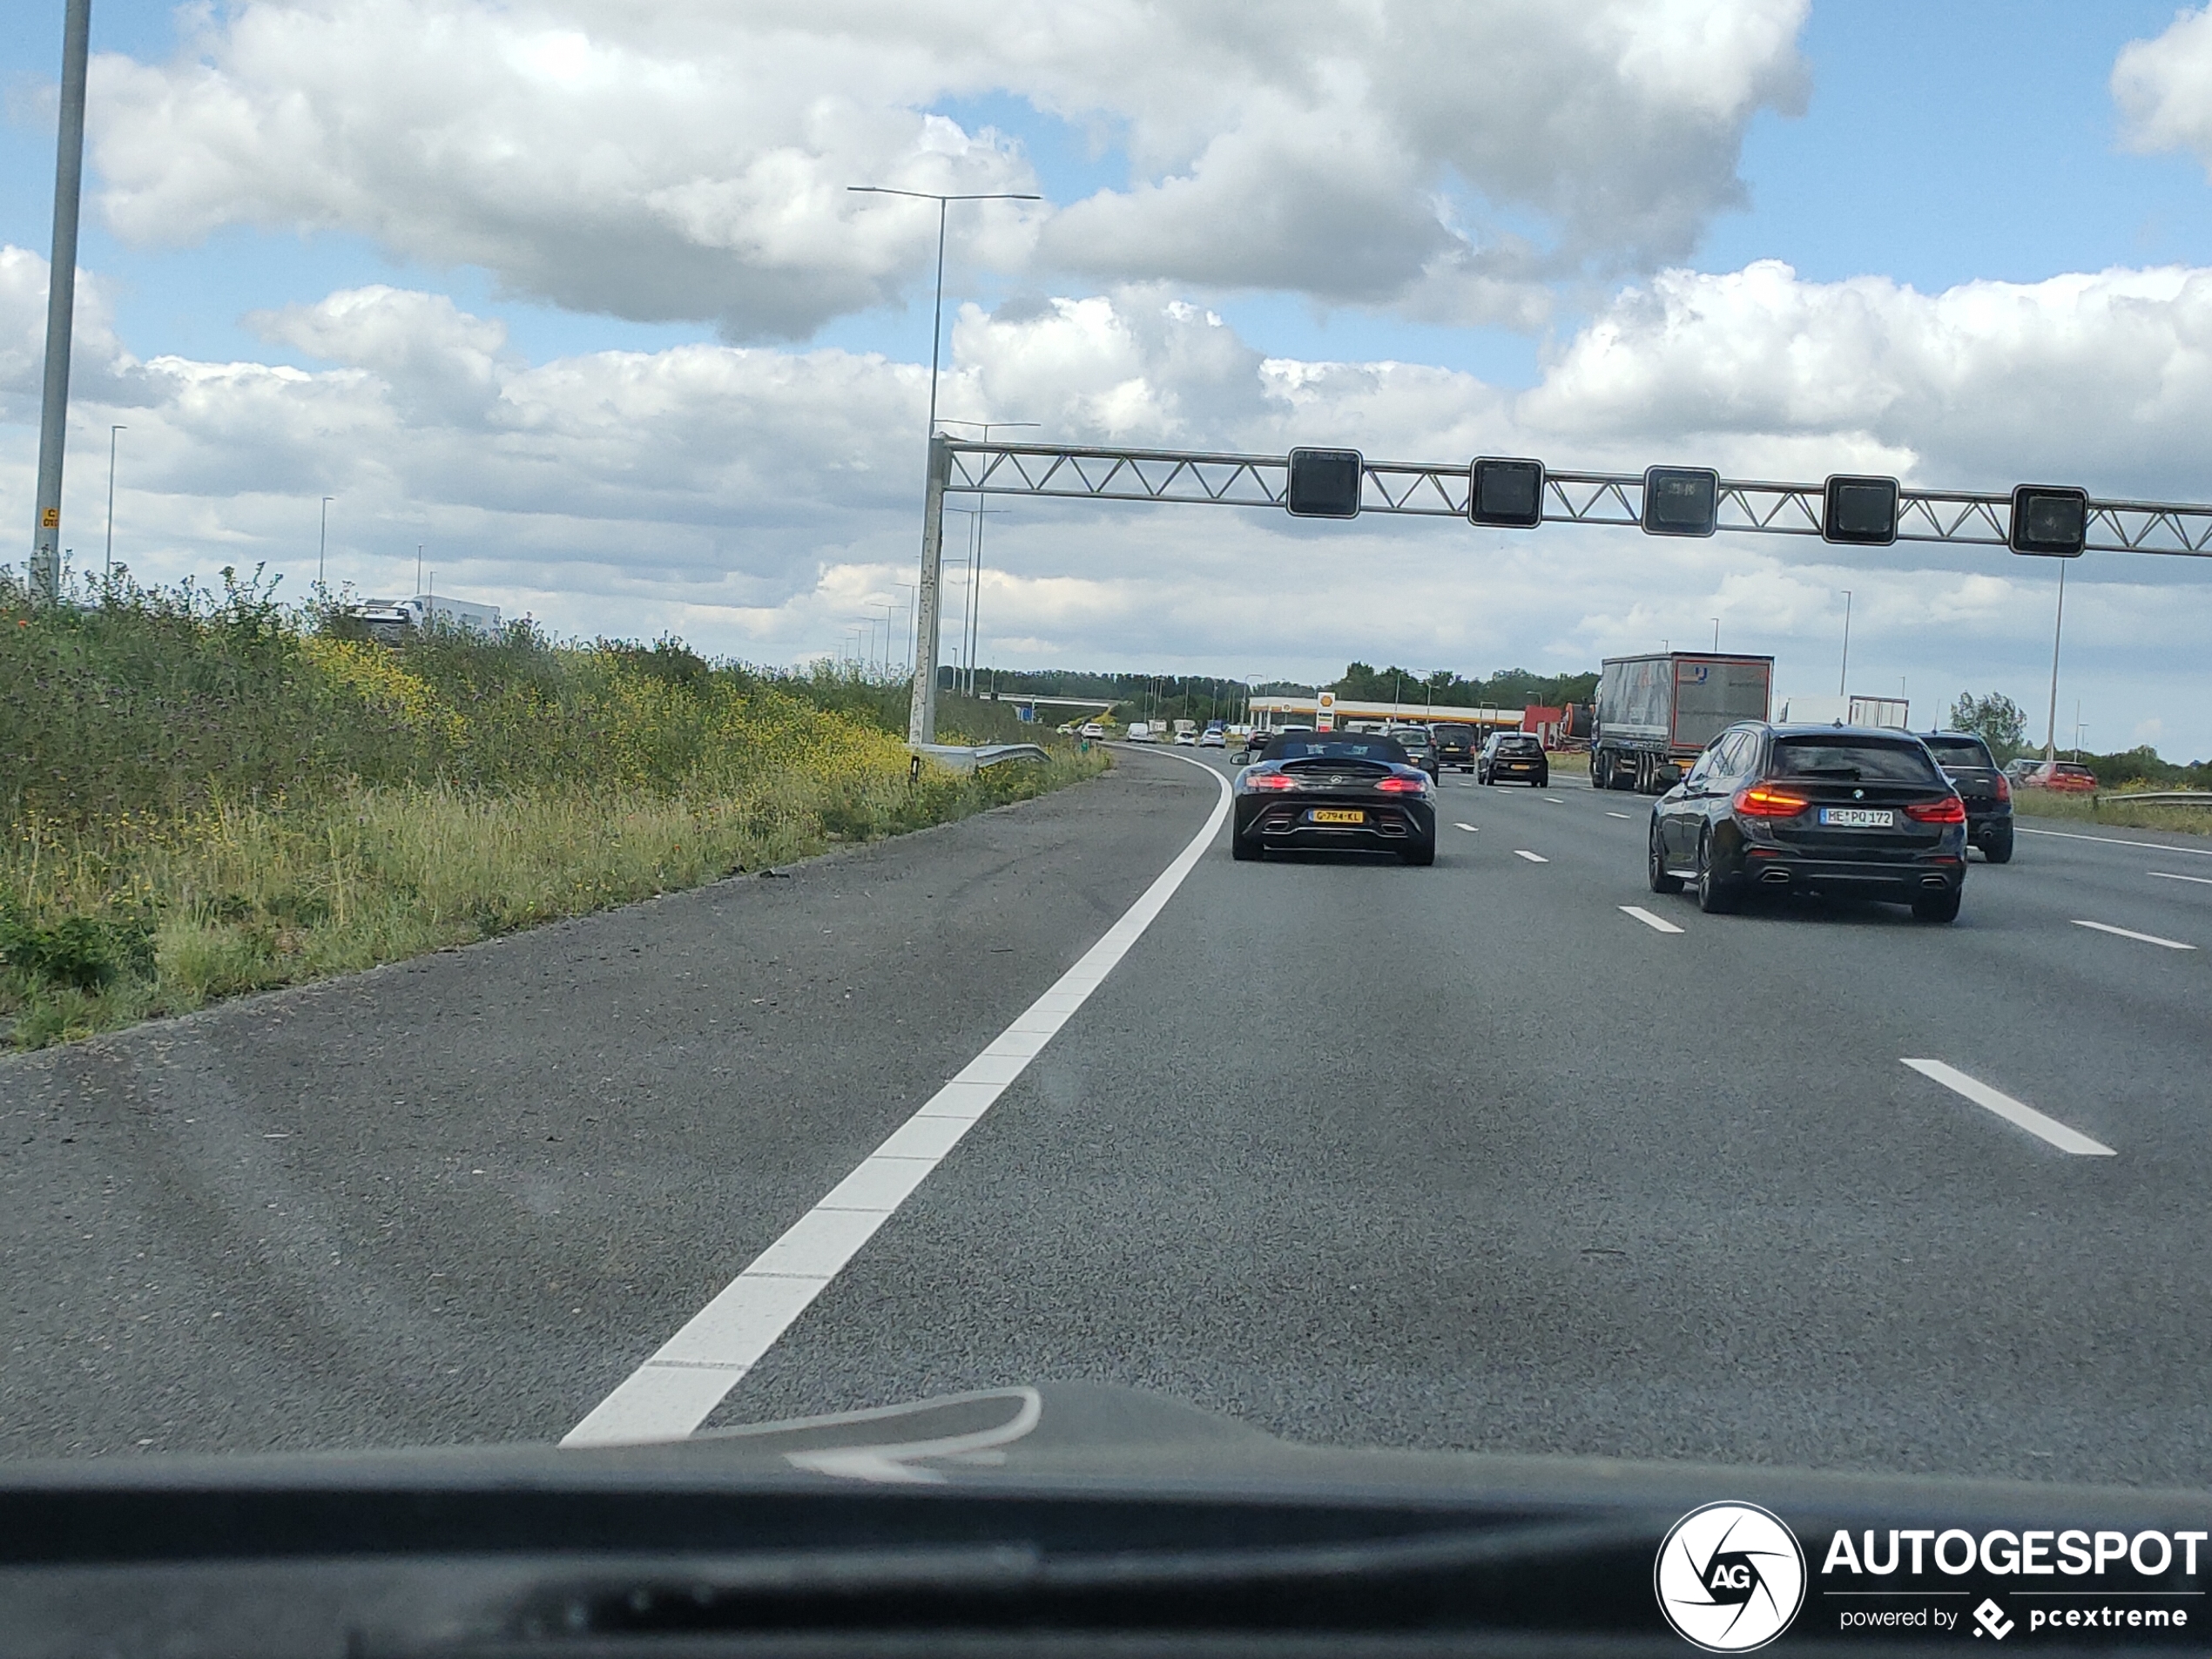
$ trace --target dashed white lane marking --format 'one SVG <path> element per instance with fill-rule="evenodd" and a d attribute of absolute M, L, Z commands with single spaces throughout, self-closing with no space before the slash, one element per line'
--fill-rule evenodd
<path fill-rule="evenodd" d="M 2192 951 L 2198 948 L 2190 944 L 2096 921 L 2074 918 L 2073 925 L 2172 950 Z"/>
<path fill-rule="evenodd" d="M 1541 798 L 1551 804 L 1566 804 L 1562 798 L 1554 797 L 1547 795 Z"/>
<path fill-rule="evenodd" d="M 1516 856 L 1533 863 L 1541 864 L 1549 862 L 1548 859 L 1532 851 L 1522 849 L 1515 849 Z"/>
<path fill-rule="evenodd" d="M 1082 958 L 812 1209 L 762 1253 L 563 1439 L 563 1446 L 628 1444 L 684 1439 L 700 1424 L 915 1190 L 1105 979 L 1164 907 L 1216 836 L 1231 811 L 1231 793 L 1228 779 L 1207 766 L 1221 791 L 1206 823 L 1143 894 Z"/>
<path fill-rule="evenodd" d="M 1606 815 L 1611 818 L 1621 819 L 1626 821 L 1631 821 L 1631 815 L 1627 813 L 1608 811 Z"/>
<path fill-rule="evenodd" d="M 1657 932 L 1668 934 L 1681 934 L 1685 931 L 1678 926 L 1639 906 L 1620 906 L 1622 913 L 1641 922 Z"/>
<path fill-rule="evenodd" d="M 2145 873 L 2155 878 L 2178 880 L 2194 884 L 2212 886 L 2212 878 L 2202 877 L 2159 871 L 2149 871 Z"/>
<path fill-rule="evenodd" d="M 1468 833 L 1479 833 L 1479 826 L 1461 821 L 1456 823 L 1456 827 Z"/>
<path fill-rule="evenodd" d="M 2212 849 L 2181 846 L 2162 843 L 2151 843 L 2107 836 L 2099 836 L 2033 828 L 2015 824 L 2018 833 L 2066 839 L 2160 851 L 2163 853 L 2212 857 Z"/>
<path fill-rule="evenodd" d="M 1900 1062 L 2070 1155 L 2093 1157 L 2114 1157 L 2114 1150 L 1938 1060 L 1905 1058 Z"/>

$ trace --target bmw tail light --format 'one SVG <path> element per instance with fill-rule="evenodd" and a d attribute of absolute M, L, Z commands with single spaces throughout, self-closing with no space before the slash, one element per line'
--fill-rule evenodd
<path fill-rule="evenodd" d="M 1426 792 L 1428 786 L 1426 779 L 1418 779 L 1393 775 L 1378 779 L 1375 786 L 1379 792 L 1394 794 L 1411 794 Z"/>
<path fill-rule="evenodd" d="M 1958 824 L 1966 822 L 1967 815 L 1962 799 L 1954 794 L 1933 802 L 1907 804 L 1904 810 L 1908 817 L 1919 822 L 1936 824 Z"/>
<path fill-rule="evenodd" d="M 1298 787 L 1297 779 L 1290 775 L 1279 772 L 1264 772 L 1250 775 L 1246 780 L 1247 786 L 1255 790 L 1271 791 L 1290 791 Z"/>
<path fill-rule="evenodd" d="M 1737 813 L 1749 817 L 1777 819 L 1795 816 L 1804 811 L 1811 803 L 1805 797 L 1760 785 L 1754 785 L 1737 791 L 1731 804 Z"/>

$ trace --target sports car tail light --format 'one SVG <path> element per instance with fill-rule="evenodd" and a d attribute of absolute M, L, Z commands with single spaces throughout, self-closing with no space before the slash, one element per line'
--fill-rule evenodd
<path fill-rule="evenodd" d="M 1247 787 L 1257 790 L 1271 791 L 1285 791 L 1297 789 L 1299 786 L 1296 778 L 1285 773 L 1254 773 L 1246 779 Z"/>
<path fill-rule="evenodd" d="M 1374 786 L 1379 792 L 1395 794 L 1407 794 L 1425 792 L 1427 787 L 1426 779 L 1415 779 L 1393 775 L 1379 779 Z"/>
<path fill-rule="evenodd" d="M 2009 780 L 2003 773 L 1999 773 L 1996 778 L 1996 799 L 2000 802 L 2009 802 L 2012 798 L 2012 787 Z"/>
<path fill-rule="evenodd" d="M 1737 813 L 1755 818 L 1784 818 L 1795 816 L 1805 810 L 1811 802 L 1804 797 L 1754 784 L 1738 791 L 1733 798 L 1732 805 Z"/>
<path fill-rule="evenodd" d="M 1962 799 L 1954 794 L 1933 802 L 1907 804 L 1904 809 L 1908 817 L 1919 822 L 1939 824 L 1954 824 L 1966 822 L 1967 814 Z"/>

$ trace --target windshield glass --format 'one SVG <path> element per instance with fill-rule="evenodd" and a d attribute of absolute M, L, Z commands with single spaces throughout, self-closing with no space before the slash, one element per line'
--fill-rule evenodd
<path fill-rule="evenodd" d="M 1993 768 L 1994 762 L 1987 748 L 1979 739 L 1933 734 L 1922 740 L 1939 764 L 1946 767 L 1966 768 Z"/>
<path fill-rule="evenodd" d="M 1158 1426 L 1128 1394 L 1216 1417 L 1127 1460 L 1130 1480 L 1211 1480 L 1249 1435 L 1449 1458 L 1617 1460 L 1805 1525 L 1804 1646 L 1847 1638 L 1836 1528 L 1880 1561 L 1893 1529 L 2088 1530 L 2104 1571 L 1963 1573 L 1881 1608 L 1959 1614 L 1978 1659 L 2064 1641 L 2030 1619 L 2121 1583 L 2107 1539 L 2145 1493 L 2182 1494 L 2127 1538 L 2212 1508 L 2212 1316 L 2203 1288 L 2212 1112 L 2212 0 L 2076 5 L 1696 0 L 843 5 L 637 0 L 14 0 L 0 33 L 8 165 L 0 199 L 0 1455 L 125 1479 L 174 1457 L 630 1445 L 989 1390 L 1091 1390 L 1098 1421 Z M 776 1480 L 933 1514 L 939 1487 L 1015 1479 L 968 1422 L 952 1451 L 784 1464 Z M 1109 1569 L 981 1530 L 921 1576 L 1099 1590 L 1173 1567 L 1134 1513 Z M 1797 1514 L 1770 1484 L 1801 1471 L 2025 1483 L 1938 1514 L 1867 1495 Z M 1601 1601 L 1532 1521 L 1481 1568 L 1549 1608 Z M 1751 1595 L 1751 1553 L 1703 1541 L 1703 1588 Z M 801 1527 L 785 1541 L 833 1578 L 843 1557 Z"/>
<path fill-rule="evenodd" d="M 1921 784 L 1939 781 L 1939 775 L 1919 744 L 1819 738 L 1783 738 L 1774 742 L 1770 770 L 1777 777 L 1834 778 L 1844 780 Z"/>
<path fill-rule="evenodd" d="M 1357 733 L 1311 733 L 1280 737 L 1268 745 L 1263 759 L 1268 761 L 1292 761 L 1318 759 L 1355 760 L 1399 765 L 1406 764 L 1406 752 L 1395 738 L 1378 734 Z"/>

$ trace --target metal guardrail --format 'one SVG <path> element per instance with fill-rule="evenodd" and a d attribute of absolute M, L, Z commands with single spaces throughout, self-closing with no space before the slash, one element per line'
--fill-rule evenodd
<path fill-rule="evenodd" d="M 929 743 L 908 745 L 910 750 L 919 757 L 925 757 L 960 772 L 972 772 L 1014 761 L 1046 763 L 1049 758 L 1046 751 L 1039 745 L 1025 743 L 968 746 Z"/>
<path fill-rule="evenodd" d="M 2093 797 L 2094 804 L 2100 806 L 2109 804 L 2137 804 L 2212 806 L 2212 791 L 2168 790 L 2156 791 L 2097 792 Z"/>

